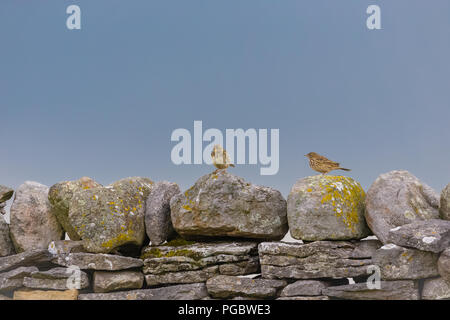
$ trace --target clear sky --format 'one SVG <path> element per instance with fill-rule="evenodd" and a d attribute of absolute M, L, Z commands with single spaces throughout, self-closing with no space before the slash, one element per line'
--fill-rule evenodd
<path fill-rule="evenodd" d="M 33 1 L 1 0 L 0 5 L 0 183 L 15 188 L 28 179 L 51 185 L 59 181 L 89 176 L 104 184 L 129 176 L 147 176 L 154 180 L 167 180 L 179 183 L 184 190 L 213 168 L 207 165 L 175 166 L 170 159 L 172 131 L 177 128 L 193 129 L 193 120 L 202 120 L 204 128 L 280 128 L 280 170 L 276 176 L 259 176 L 259 165 L 242 165 L 229 170 L 249 181 L 279 189 L 285 197 L 298 178 L 314 174 L 303 155 L 311 151 L 319 152 L 353 170 L 348 173 L 367 189 L 380 173 L 405 168 L 439 191 L 450 181 L 450 0 L 398 0 L 394 1 L 336 0 L 200 0 L 74 0 L 70 1 L 52 0 Z M 378 4 L 382 11 L 382 30 L 369 31 L 366 27 L 366 9 L 369 4 Z M 71 4 L 80 5 L 82 12 L 82 30 L 66 29 L 66 7 Z"/>

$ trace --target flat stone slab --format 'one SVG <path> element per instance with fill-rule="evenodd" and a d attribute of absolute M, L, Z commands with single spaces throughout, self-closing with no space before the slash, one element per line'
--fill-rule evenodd
<path fill-rule="evenodd" d="M 437 300 L 450 299 L 450 283 L 446 281 L 442 278 L 436 278 L 434 279 L 426 279 L 423 286 L 422 293 L 422 300 Z"/>
<path fill-rule="evenodd" d="M 54 291 L 50 290 L 50 291 L 39 290 L 29 291 L 24 291 L 20 290 L 14 292 L 14 300 L 77 300 L 78 296 L 78 290 Z"/>
<path fill-rule="evenodd" d="M 304 244 L 276 242 L 264 242 L 259 245 L 259 249 L 261 268 L 263 278 L 274 279 L 305 279 L 328 278 L 341 278 L 362 276 L 368 274 L 368 266 L 372 265 L 372 255 L 382 244 L 376 240 L 365 240 L 356 242 L 342 241 L 320 241 Z"/>
<path fill-rule="evenodd" d="M 116 291 L 136 289 L 142 289 L 144 282 L 144 276 L 142 272 L 136 271 L 118 271 L 114 272 L 104 271 L 95 271 L 93 278 L 93 288 L 95 293 L 104 293 Z"/>
<path fill-rule="evenodd" d="M 24 278 L 28 276 L 32 273 L 38 271 L 38 268 L 34 267 L 19 267 L 19 268 L 6 272 L 0 274 L 0 291 L 7 291 L 22 287 L 23 285 Z"/>
<path fill-rule="evenodd" d="M 21 253 L 4 257 L 0 257 L 0 272 L 9 270 L 24 266 L 33 266 L 50 265 L 50 261 L 52 260 L 53 256 L 45 249 L 34 249 L 36 250 L 31 250 Z"/>
<path fill-rule="evenodd" d="M 58 267 L 45 271 L 37 271 L 30 274 L 30 276 L 24 278 L 23 282 L 23 286 L 29 288 L 35 289 L 56 290 L 64 290 L 79 289 L 77 290 L 88 288 L 90 284 L 88 276 L 86 273 L 80 270 L 76 270 L 71 268 Z"/>
<path fill-rule="evenodd" d="M 275 300 L 299 300 L 304 301 L 315 300 L 319 301 L 324 300 L 330 300 L 330 298 L 326 296 L 292 296 L 288 297 L 280 297 Z"/>
<path fill-rule="evenodd" d="M 438 269 L 439 273 L 443 279 L 450 283 L 450 248 L 448 248 L 441 253 L 439 257 L 438 264 Z"/>
<path fill-rule="evenodd" d="M 322 290 L 330 286 L 330 284 L 324 281 L 312 280 L 300 280 L 288 285 L 281 291 L 280 296 L 283 297 L 309 296 L 321 296 Z"/>
<path fill-rule="evenodd" d="M 417 282 L 410 280 L 403 280 L 401 281 L 381 281 L 381 289 L 369 289 L 366 283 L 359 283 L 325 288 L 322 292 L 322 294 L 334 298 L 354 300 L 419 300 L 419 291 Z"/>
<path fill-rule="evenodd" d="M 71 253 L 67 255 L 58 255 L 51 261 L 55 264 L 67 267 L 76 266 L 84 270 L 94 270 L 115 271 L 135 268 L 139 268 L 143 266 L 143 261 L 140 259 L 128 257 L 109 254 L 76 253 Z"/>

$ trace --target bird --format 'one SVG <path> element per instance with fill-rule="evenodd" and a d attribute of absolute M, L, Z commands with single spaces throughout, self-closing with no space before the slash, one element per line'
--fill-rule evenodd
<path fill-rule="evenodd" d="M 214 171 L 216 172 L 219 170 L 226 169 L 231 166 L 231 167 L 235 167 L 235 165 L 231 163 L 230 159 L 225 149 L 220 145 L 214 145 L 213 149 L 211 153 L 211 157 L 213 162 L 213 165 L 218 169 Z"/>
<path fill-rule="evenodd" d="M 312 169 L 316 171 L 325 175 L 329 172 L 334 170 L 338 170 L 351 171 L 350 169 L 340 167 L 340 164 L 336 162 L 330 160 L 325 157 L 318 154 L 314 152 L 309 152 L 309 153 L 305 155 L 305 156 L 309 158 L 309 164 Z"/>

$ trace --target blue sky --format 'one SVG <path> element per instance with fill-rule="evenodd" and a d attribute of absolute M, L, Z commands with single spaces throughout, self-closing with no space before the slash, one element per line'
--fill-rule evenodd
<path fill-rule="evenodd" d="M 147 176 L 154 180 L 176 181 L 184 190 L 213 168 L 207 165 L 175 166 L 170 159 L 170 151 L 175 144 L 169 140 L 175 128 L 193 129 L 193 120 L 202 120 L 204 128 L 280 128 L 280 170 L 276 176 L 259 176 L 259 165 L 242 165 L 229 170 L 250 181 L 279 189 L 285 197 L 298 178 L 314 174 L 303 155 L 311 151 L 319 152 L 353 170 L 347 174 L 358 180 L 366 190 L 379 174 L 396 169 L 406 169 L 439 191 L 450 181 L 450 4 L 449 0 L 343 1 L 321 0 L 251 0 L 203 1 L 161 0 L 31 1 L 1 0 L 0 5 L 0 136 L 0 184 L 17 187 L 26 180 L 34 180 L 50 186 L 59 181 L 88 176 L 106 184 L 127 176 Z M 366 28 L 366 7 L 377 3 L 382 9 L 382 30 L 371 31 Z M 78 4 L 82 11 L 82 30 L 71 31 L 66 28 L 66 6 Z"/>

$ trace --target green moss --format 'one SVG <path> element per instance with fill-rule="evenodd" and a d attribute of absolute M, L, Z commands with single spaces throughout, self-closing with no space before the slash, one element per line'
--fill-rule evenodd
<path fill-rule="evenodd" d="M 166 244 L 167 246 L 176 247 L 187 245 L 190 245 L 195 243 L 195 241 L 189 241 L 184 239 L 180 237 L 179 237 L 170 241 Z"/>
<path fill-rule="evenodd" d="M 198 253 L 191 250 L 186 249 L 182 249 L 164 252 L 161 249 L 157 248 L 152 248 L 147 250 L 141 255 L 141 259 L 154 258 L 170 257 L 181 256 L 188 257 L 196 261 L 201 259 L 202 255 Z"/>

